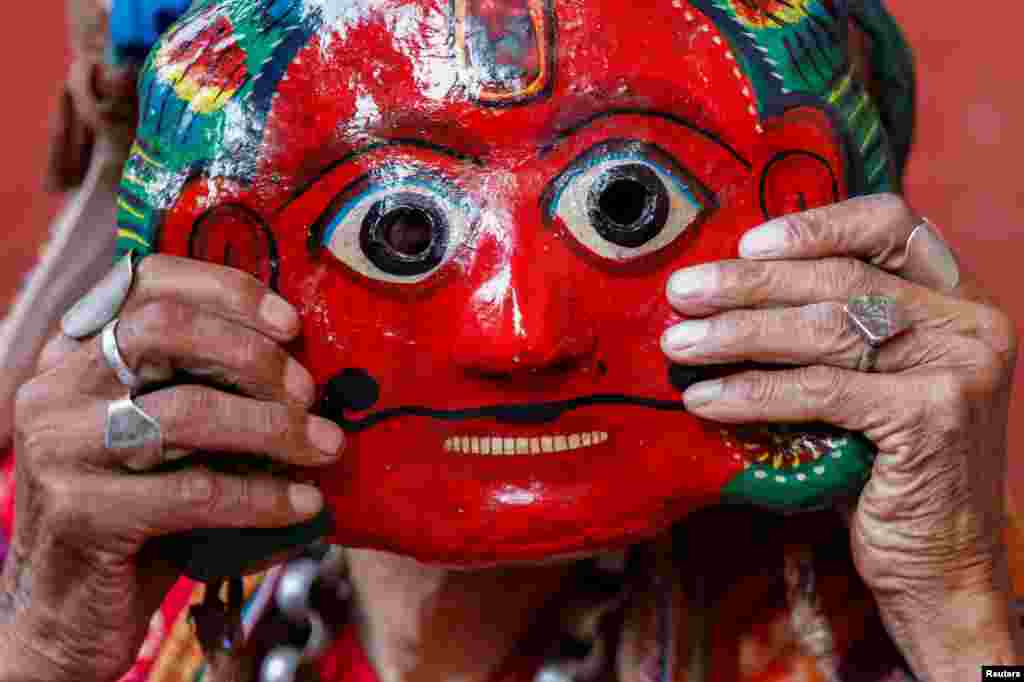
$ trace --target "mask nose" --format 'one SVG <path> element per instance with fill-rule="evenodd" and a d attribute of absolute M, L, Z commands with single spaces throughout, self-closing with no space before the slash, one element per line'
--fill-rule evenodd
<path fill-rule="evenodd" d="M 536 259 L 529 254 L 513 254 L 490 268 L 487 277 L 469 293 L 458 329 L 454 351 L 456 362 L 465 370 L 482 376 L 501 377 L 524 373 L 543 374 L 569 371 L 593 352 L 596 339 L 592 323 L 583 315 L 577 288 L 567 267 L 556 258 L 548 257 Z"/>

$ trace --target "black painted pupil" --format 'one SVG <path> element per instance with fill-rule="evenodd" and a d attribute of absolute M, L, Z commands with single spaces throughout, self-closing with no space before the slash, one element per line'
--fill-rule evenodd
<path fill-rule="evenodd" d="M 588 204 L 590 220 L 599 234 L 610 242 L 629 248 L 636 248 L 652 240 L 664 229 L 669 217 L 670 199 L 665 185 L 653 170 L 641 163 L 614 167 L 595 182 L 591 189 Z"/>
<path fill-rule="evenodd" d="M 602 211 L 615 223 L 625 226 L 631 225 L 639 220 L 643 215 L 649 199 L 649 190 L 641 183 L 632 179 L 623 179 L 612 182 L 600 195 L 599 204 Z"/>
<path fill-rule="evenodd" d="M 433 226 L 430 217 L 422 210 L 415 208 L 402 207 L 392 211 L 382 219 L 382 236 L 386 244 L 399 254 L 412 257 L 419 256 L 428 250 L 433 240 Z"/>
<path fill-rule="evenodd" d="M 440 265 L 447 250 L 449 239 L 449 225 L 445 213 L 430 197 L 413 193 L 402 193 L 382 199 L 372 206 L 364 219 L 360 236 L 361 247 L 369 260 L 386 273 L 399 276 L 415 276 L 427 273 Z"/>

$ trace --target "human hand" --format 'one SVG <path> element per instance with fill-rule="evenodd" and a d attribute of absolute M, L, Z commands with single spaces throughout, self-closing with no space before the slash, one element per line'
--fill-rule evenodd
<path fill-rule="evenodd" d="M 67 0 L 67 20 L 72 62 L 51 134 L 46 185 L 55 192 L 70 189 L 81 184 L 93 159 L 95 146 L 99 144 L 112 146 L 109 163 L 118 172 L 133 139 L 137 113 L 136 89 L 137 69 L 129 67 L 116 67 L 107 62 L 109 42 L 109 3 L 102 0 Z"/>
<path fill-rule="evenodd" d="M 1005 550 L 1002 543 L 1008 404 L 1016 352 L 1015 328 L 1006 315 L 988 303 L 974 280 L 957 281 L 955 261 L 941 242 L 928 237 L 909 255 L 904 245 L 920 221 L 899 197 L 879 194 L 783 218 L 746 234 L 740 246 L 741 259 L 698 266 L 674 274 L 666 289 L 671 303 L 681 314 L 694 318 L 667 331 L 661 342 L 666 354 L 679 364 L 713 364 L 752 361 L 794 365 L 795 369 L 742 373 L 691 387 L 683 397 L 691 413 L 720 422 L 825 422 L 866 435 L 879 449 L 873 472 L 849 520 L 853 555 L 857 569 L 875 595 L 888 630 L 917 673 L 929 681 L 970 679 L 981 664 L 1010 663 L 1014 659 Z M 892 297 L 906 312 L 911 329 L 881 346 L 874 374 L 856 370 L 866 346 L 847 318 L 843 303 L 866 294 Z"/>
<path fill-rule="evenodd" d="M 135 404 L 161 424 L 164 456 L 140 462 L 136 453 L 119 453 L 103 447 L 107 407 L 128 393 L 106 361 L 96 336 L 80 343 L 58 334 L 41 353 L 39 373 L 19 391 L 16 416 L 17 492 L 16 524 L 0 593 L 0 653 L 0 679 L 113 681 L 132 664 L 151 616 L 178 574 L 146 541 L 195 528 L 283 527 L 310 519 L 323 507 L 319 490 L 276 475 L 230 476 L 196 464 L 156 474 L 153 468 L 194 451 L 262 455 L 288 467 L 324 466 L 336 460 L 344 437 L 337 425 L 307 413 L 316 393 L 311 375 L 280 345 L 296 337 L 300 324 L 295 310 L 249 275 L 220 266 L 155 254 L 140 262 L 132 290 L 118 319 L 117 342 L 125 361 L 138 375 L 159 381 L 178 371 L 201 379 L 205 385 L 174 385 L 135 398 Z"/>

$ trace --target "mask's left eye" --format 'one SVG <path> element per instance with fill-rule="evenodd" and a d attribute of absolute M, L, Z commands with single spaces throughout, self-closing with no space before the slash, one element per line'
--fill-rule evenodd
<path fill-rule="evenodd" d="M 426 279 L 451 259 L 458 247 L 465 239 L 472 225 L 473 214 L 468 203 L 455 188 L 438 179 L 416 177 L 393 179 L 377 182 L 366 179 L 344 193 L 318 222 L 321 245 L 329 249 L 336 258 L 360 274 L 373 279 L 397 283 L 416 283 Z"/>

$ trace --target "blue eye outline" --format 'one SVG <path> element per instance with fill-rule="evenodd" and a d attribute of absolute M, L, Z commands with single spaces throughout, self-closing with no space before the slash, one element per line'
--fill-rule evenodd
<path fill-rule="evenodd" d="M 550 185 L 543 198 L 542 210 L 550 225 L 559 217 L 577 242 L 601 258 L 616 262 L 628 262 L 659 251 L 673 242 L 690 227 L 718 207 L 715 195 L 709 190 L 668 153 L 656 145 L 638 140 L 614 139 L 601 142 L 578 156 Z M 618 171 L 629 167 L 641 168 L 657 177 L 667 194 L 670 205 L 665 224 L 657 228 L 645 243 L 636 244 L 621 240 L 617 242 L 600 233 L 594 219 L 595 200 L 591 189 L 595 187 L 607 187 L 620 178 L 614 176 Z M 566 195 L 569 191 L 575 193 L 573 206 L 565 207 Z M 649 178 L 627 178 L 646 185 Z M 589 185 L 579 186 L 589 175 L 593 176 Z M 646 214 L 639 211 L 638 219 Z M 649 206 L 643 210 L 655 210 Z M 627 227 L 618 223 L 615 227 Z M 622 237 L 627 233 L 620 230 Z"/>
<path fill-rule="evenodd" d="M 411 172 L 407 166 L 389 166 L 364 175 L 348 184 L 331 202 L 310 228 L 310 246 L 317 250 L 326 249 L 339 261 L 359 274 L 375 280 L 403 284 L 412 284 L 424 281 L 444 266 L 467 240 L 477 221 L 477 211 L 465 193 L 441 175 L 420 169 Z M 415 211 L 431 228 L 432 238 L 427 248 L 421 254 L 404 254 L 382 246 L 380 240 L 373 241 L 366 221 L 375 208 L 387 215 L 389 209 Z"/>

